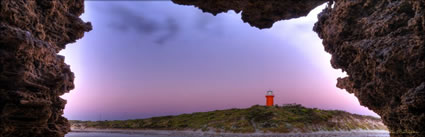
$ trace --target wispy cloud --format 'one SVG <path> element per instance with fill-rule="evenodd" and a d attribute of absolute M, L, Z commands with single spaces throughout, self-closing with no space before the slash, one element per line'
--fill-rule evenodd
<path fill-rule="evenodd" d="M 180 30 L 180 26 L 177 22 L 175 18 L 171 16 L 165 16 L 163 20 L 155 20 L 144 15 L 148 13 L 141 11 L 134 11 L 123 6 L 118 5 L 114 5 L 109 7 L 109 12 L 111 12 L 116 19 L 110 22 L 111 28 L 116 29 L 123 32 L 129 31 L 133 31 L 141 35 L 150 36 L 154 37 L 156 43 L 163 44 L 170 40 L 177 35 Z"/>

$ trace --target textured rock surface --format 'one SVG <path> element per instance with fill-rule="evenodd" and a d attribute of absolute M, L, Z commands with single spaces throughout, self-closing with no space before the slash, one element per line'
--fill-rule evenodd
<path fill-rule="evenodd" d="M 174 0 L 172 1 L 179 4 L 190 5 L 194 5 L 199 8 L 206 12 L 212 13 L 213 15 L 217 15 L 218 13 L 225 12 L 232 10 L 238 13 L 242 11 L 241 15 L 244 22 L 248 22 L 252 26 L 262 29 L 263 28 L 268 28 L 272 27 L 273 23 L 277 21 L 300 17 L 301 16 L 305 16 L 314 8 L 326 2 L 328 0 Z"/>
<path fill-rule="evenodd" d="M 371 0 L 366 1 L 336 1 L 334 7 L 325 9 L 319 16 L 319 20 L 314 29 L 322 39 L 326 51 L 332 54 L 332 58 L 331 62 L 334 68 L 340 68 L 348 73 L 348 77 L 343 78 L 339 78 L 337 86 L 355 94 L 358 98 L 361 104 L 371 109 L 380 115 L 385 123 L 392 132 L 425 132 L 425 50 L 424 46 L 425 42 L 425 0 L 419 0 L 379 1 Z"/>
<path fill-rule="evenodd" d="M 77 39 L 82 37 L 85 31 L 91 30 L 91 25 L 82 21 L 79 16 L 83 11 L 83 0 L 40 1 L 30 0 L 1 0 L 0 3 L 0 137 L 60 137 L 70 130 L 68 122 L 62 115 L 66 101 L 58 97 L 74 88 L 73 80 L 74 76 L 70 70 L 69 66 L 64 63 L 64 57 L 57 54 L 68 43 L 73 42 Z"/>
<path fill-rule="evenodd" d="M 425 66 L 424 31 L 425 25 L 425 0 L 336 0 L 333 8 L 328 7 L 319 15 L 319 20 L 314 29 L 323 40 L 326 51 L 332 54 L 332 66 L 347 71 L 348 77 L 339 79 L 337 86 L 355 94 L 362 104 L 377 112 L 392 132 L 425 132 L 425 120 Z M 64 58 L 56 54 L 68 44 L 83 36 L 84 32 L 91 30 L 91 25 L 83 22 L 79 17 L 83 10 L 83 0 L 63 0 L 59 1 L 39 0 L 0 0 L 0 136 L 9 137 L 54 137 L 63 136 L 69 129 L 69 125 L 66 119 L 61 116 L 66 102 L 59 97 L 73 88 L 73 74 L 64 62 Z M 323 0 L 270 0 L 264 1 L 256 0 L 172 0 L 178 4 L 195 5 L 207 12 L 215 14 L 229 10 L 242 11 L 242 19 L 250 24 L 259 28 L 270 28 L 275 21 L 306 15 L 311 9 L 326 1 Z"/>
<path fill-rule="evenodd" d="M 371 109 L 380 115 L 384 122 L 393 133 L 419 132 L 425 132 L 425 51 L 424 47 L 425 31 L 425 0 L 335 0 L 330 2 L 328 7 L 319 15 L 319 19 L 314 28 L 322 39 L 326 51 L 332 54 L 331 64 L 335 68 L 339 68 L 347 72 L 348 77 L 338 79 L 338 86 L 357 96 L 361 104 Z M 244 0 L 228 1 L 222 0 L 218 1 L 208 0 L 172 0 L 176 3 L 196 6 L 207 12 L 215 14 L 229 10 L 242 11 L 242 19 L 250 24 L 259 28 L 270 28 L 274 22 L 281 19 L 287 19 L 304 15 L 318 4 L 323 3 L 312 0 L 299 2 L 293 1 L 264 1 Z"/>

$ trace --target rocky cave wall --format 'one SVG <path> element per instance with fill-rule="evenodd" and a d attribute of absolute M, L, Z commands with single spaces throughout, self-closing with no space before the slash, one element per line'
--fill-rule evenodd
<path fill-rule="evenodd" d="M 326 8 L 318 16 L 319 20 L 315 25 L 314 29 L 322 39 L 326 51 L 332 55 L 331 63 L 334 68 L 347 72 L 348 76 L 343 78 L 338 78 L 337 87 L 345 89 L 356 96 L 362 105 L 367 107 L 381 116 L 383 121 L 394 135 L 416 133 L 423 135 L 425 131 L 425 53 L 424 45 L 425 19 L 425 0 L 330 0 Z M 216 14 L 230 10 L 241 12 L 242 20 L 260 29 L 272 27 L 273 23 L 280 20 L 289 19 L 307 15 L 309 11 L 327 1 L 305 0 L 230 0 L 173 0 L 176 4 L 193 5 L 208 13 Z"/>
<path fill-rule="evenodd" d="M 314 28 L 322 39 L 326 51 L 332 54 L 331 66 L 347 71 L 348 76 L 344 78 L 339 78 L 337 86 L 355 94 L 362 105 L 366 106 L 379 114 L 392 132 L 397 133 L 403 133 L 412 132 L 421 133 L 425 131 L 425 110 L 424 55 L 425 1 L 421 0 L 338 0 L 330 2 L 327 8 L 319 15 L 319 19 Z M 66 102 L 59 96 L 73 89 L 73 74 L 64 62 L 64 57 L 56 54 L 68 44 L 82 37 L 85 32 L 91 30 L 91 25 L 82 21 L 79 17 L 83 12 L 84 0 L 63 0 L 59 1 L 41 0 L 0 0 L 0 137 L 60 137 L 69 131 L 69 125 L 66 119 L 61 116 Z M 307 15 L 310 10 L 328 0 L 269 0 L 265 1 L 255 0 L 173 0 L 177 4 L 194 5 L 205 11 L 215 15 L 230 10 L 242 13 L 242 20 L 258 28 L 270 28 L 275 21 L 294 18 Z"/>
<path fill-rule="evenodd" d="M 336 1 L 333 8 L 326 8 L 319 16 L 319 20 L 315 25 L 314 29 L 323 40 L 323 44 L 326 51 L 332 54 L 332 58 L 331 63 L 334 68 L 340 68 L 348 73 L 348 77 L 338 78 L 338 87 L 345 89 L 350 93 L 354 93 L 362 105 L 367 107 L 380 115 L 384 122 L 392 132 L 396 133 L 417 132 L 425 132 L 425 51 L 424 47 L 425 41 L 425 0 L 400 0 L 396 1 L 378 0 L 364 1 Z"/>
<path fill-rule="evenodd" d="M 64 57 L 57 53 L 64 48 L 66 44 L 73 42 L 82 37 L 84 33 L 91 29 L 91 25 L 82 21 L 79 17 L 83 12 L 84 6 L 83 0 L 62 0 L 58 1 L 42 0 L 1 0 L 0 3 L 0 137 L 62 137 L 70 130 L 68 122 L 62 115 L 66 101 L 58 97 L 74 88 L 74 74 L 70 71 L 70 67 L 64 63 Z"/>

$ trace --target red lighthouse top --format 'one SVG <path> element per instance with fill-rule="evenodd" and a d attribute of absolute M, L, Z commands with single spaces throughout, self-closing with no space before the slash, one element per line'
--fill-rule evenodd
<path fill-rule="evenodd" d="M 269 90 L 268 92 L 267 90 L 266 97 L 266 106 L 273 106 L 274 104 L 274 102 L 273 97 L 274 99 L 273 91 Z"/>

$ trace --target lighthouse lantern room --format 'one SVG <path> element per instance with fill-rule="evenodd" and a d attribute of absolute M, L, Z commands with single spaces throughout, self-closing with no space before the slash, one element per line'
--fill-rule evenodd
<path fill-rule="evenodd" d="M 266 97 L 266 106 L 273 106 L 274 104 L 274 102 L 273 97 L 274 99 L 273 91 L 269 90 L 268 92 L 267 90 Z"/>

